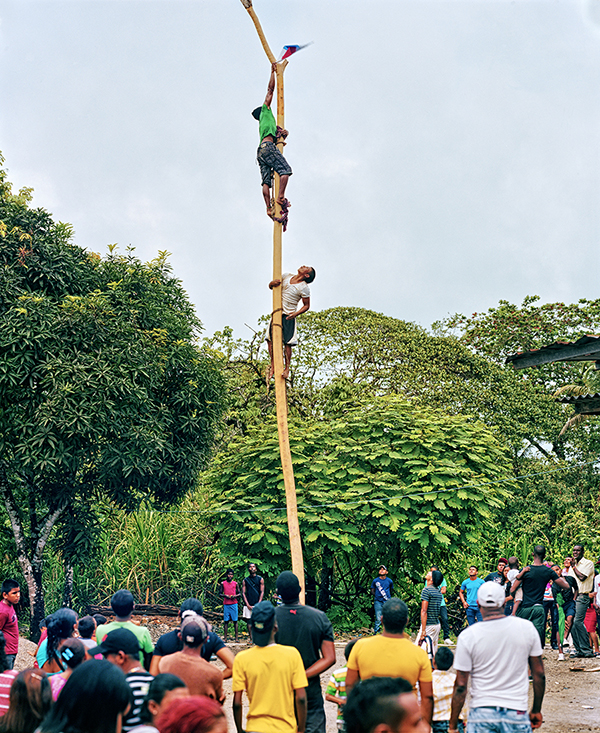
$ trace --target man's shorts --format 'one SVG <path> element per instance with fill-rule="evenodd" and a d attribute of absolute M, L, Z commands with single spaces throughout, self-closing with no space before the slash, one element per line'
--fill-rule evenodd
<path fill-rule="evenodd" d="M 563 604 L 563 610 L 565 617 L 565 619 L 570 616 L 574 616 L 576 608 L 575 607 L 575 601 L 570 601 L 568 602 Z"/>
<path fill-rule="evenodd" d="M 257 160 L 259 164 L 261 173 L 262 183 L 267 185 L 270 189 L 272 186 L 272 172 L 274 171 L 280 175 L 292 175 L 292 170 L 283 155 L 272 141 L 264 140 L 260 145 L 257 151 Z"/>
<path fill-rule="evenodd" d="M 224 604 L 224 622 L 230 621 L 237 622 L 238 620 L 238 604 Z"/>
<path fill-rule="evenodd" d="M 282 313 L 282 338 L 285 345 L 294 346 L 298 345 L 298 341 L 296 323 L 296 318 L 288 319 L 287 315 Z M 272 341 L 272 329 L 273 321 L 271 318 L 268 335 L 266 339 L 268 341 Z"/>

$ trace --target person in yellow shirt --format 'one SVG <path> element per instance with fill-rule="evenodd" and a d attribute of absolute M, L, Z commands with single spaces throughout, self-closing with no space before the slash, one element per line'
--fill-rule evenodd
<path fill-rule="evenodd" d="M 418 684 L 421 700 L 422 716 L 427 723 L 431 723 L 433 706 L 432 671 L 427 653 L 420 647 L 415 646 L 404 631 L 408 618 L 408 609 L 405 603 L 397 598 L 390 598 L 383 607 L 382 616 L 383 631 L 381 635 L 359 639 L 352 649 L 348 662 L 348 670 L 346 678 L 346 690 L 347 696 L 358 681 L 376 677 L 404 678 L 415 688 Z"/>
<path fill-rule="evenodd" d="M 306 688 L 308 684 L 301 655 L 295 647 L 276 644 L 274 640 L 277 629 L 275 610 L 270 602 L 264 601 L 253 606 L 250 622 L 254 647 L 241 652 L 235 657 L 232 676 L 232 689 L 234 693 L 233 708 L 234 720 L 238 733 L 244 733 L 242 722 L 242 693 L 246 690 L 249 700 L 249 708 L 245 730 L 263 733 L 304 733 L 306 720 Z M 294 709 L 294 702 L 297 713 L 297 721 Z"/>

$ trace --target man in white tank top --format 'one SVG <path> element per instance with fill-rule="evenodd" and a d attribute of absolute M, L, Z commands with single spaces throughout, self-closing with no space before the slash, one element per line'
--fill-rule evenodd
<path fill-rule="evenodd" d="M 272 289 L 282 284 L 282 318 L 283 342 L 285 346 L 284 357 L 284 371 L 282 375 L 284 379 L 288 379 L 291 360 L 292 346 L 297 345 L 296 316 L 309 310 L 310 306 L 310 291 L 308 284 L 314 281 L 316 273 L 313 267 L 303 266 L 298 269 L 297 274 L 287 273 L 283 274 L 282 280 L 274 280 L 269 283 L 269 288 Z M 271 336 L 272 318 L 267 339 L 271 362 L 268 374 L 267 382 L 274 376 L 274 369 L 273 346 Z M 299 301 L 302 300 L 302 306 L 298 308 Z"/>

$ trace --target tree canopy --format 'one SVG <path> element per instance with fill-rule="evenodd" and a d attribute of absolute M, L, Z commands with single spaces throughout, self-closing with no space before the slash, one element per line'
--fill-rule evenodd
<path fill-rule="evenodd" d="M 350 573 L 357 590 L 365 581 L 365 577 L 380 560 L 404 566 L 409 575 L 420 567 L 424 551 L 428 558 L 445 558 L 450 553 L 476 542 L 483 528 L 489 525 L 492 509 L 502 505 L 510 487 L 510 459 L 486 426 L 461 416 L 450 416 L 439 411 L 415 406 L 397 397 L 376 397 L 357 405 L 346 403 L 344 410 L 335 418 L 306 422 L 294 419 L 289 432 L 296 479 L 299 517 L 307 567 L 314 576 L 335 559 L 341 569 Z M 224 550 L 231 557 L 260 558 L 261 568 L 266 572 L 287 566 L 289 553 L 284 492 L 279 460 L 276 426 L 272 421 L 235 440 L 216 457 L 205 479 L 209 487 L 209 501 Z"/>
<path fill-rule="evenodd" d="M 0 180 L 0 491 L 10 519 L 19 557 L 37 615 L 44 612 L 40 581 L 44 549 L 56 524 L 63 534 L 55 536 L 71 557 L 85 558 L 93 541 L 93 503 L 105 497 L 130 510 L 144 501 L 163 503 L 176 501 L 192 488 L 211 453 L 215 432 L 223 407 L 223 380 L 217 359 L 196 344 L 201 326 L 179 281 L 174 278 L 165 252 L 149 263 L 141 263 L 130 250 L 123 256 L 113 247 L 105 260 L 72 243 L 70 226 L 55 223 L 46 211 L 29 207 L 30 193 L 26 190 L 14 195 L 3 171 Z"/>

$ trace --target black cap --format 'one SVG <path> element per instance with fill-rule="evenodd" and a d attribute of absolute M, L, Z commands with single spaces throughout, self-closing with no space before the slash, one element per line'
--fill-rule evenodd
<path fill-rule="evenodd" d="M 120 628 L 112 631 L 107 634 L 99 645 L 87 651 L 92 656 L 99 654 L 116 654 L 121 651 L 129 656 L 138 657 L 140 650 L 138 639 L 133 632 L 125 628 Z"/>
<path fill-rule="evenodd" d="M 284 602 L 292 601 L 299 597 L 301 589 L 298 578 L 295 574 L 290 571 L 283 571 L 278 577 L 276 583 L 277 592 L 281 597 Z"/>
<path fill-rule="evenodd" d="M 254 606 L 252 610 L 250 622 L 252 626 L 252 636 L 254 643 L 258 646 L 265 646 L 269 643 L 271 634 L 275 621 L 275 609 L 269 601 L 262 601 Z"/>

